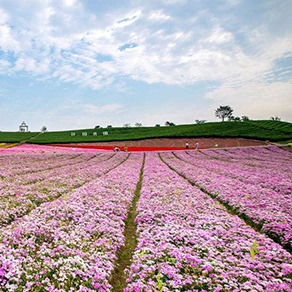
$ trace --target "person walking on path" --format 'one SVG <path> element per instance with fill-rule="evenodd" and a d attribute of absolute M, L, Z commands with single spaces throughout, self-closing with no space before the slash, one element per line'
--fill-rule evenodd
<path fill-rule="evenodd" d="M 197 141 L 195 144 L 195 148 L 197 151 L 199 147 L 199 143 Z"/>
<path fill-rule="evenodd" d="M 189 149 L 189 145 L 188 142 L 186 142 L 185 147 L 187 149 Z"/>

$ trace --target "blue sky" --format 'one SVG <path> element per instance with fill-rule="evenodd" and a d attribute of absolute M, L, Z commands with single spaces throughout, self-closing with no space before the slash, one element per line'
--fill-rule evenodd
<path fill-rule="evenodd" d="M 292 0 L 149 0 L 145 1 L 135 0 L 0 0 L 0 131 L 17 131 L 20 123 L 25 120 L 31 131 L 38 131 L 45 125 L 50 131 L 111 125 L 120 127 L 129 122 L 133 127 L 136 122 L 149 126 L 170 121 L 176 124 L 190 124 L 198 120 L 216 121 L 214 110 L 221 105 L 230 105 L 234 110 L 234 116 L 248 115 L 251 119 L 268 119 L 272 116 L 278 116 L 284 121 L 292 122 L 292 21 L 290 15 L 292 8 Z"/>

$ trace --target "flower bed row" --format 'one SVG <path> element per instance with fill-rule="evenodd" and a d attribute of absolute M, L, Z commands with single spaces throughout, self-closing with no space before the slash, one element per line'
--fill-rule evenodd
<path fill-rule="evenodd" d="M 226 161 L 231 162 L 240 162 L 243 166 L 250 167 L 261 168 L 264 162 L 265 167 L 261 170 L 263 171 L 277 173 L 277 165 L 281 165 L 281 169 L 285 170 L 286 174 L 291 173 L 292 168 L 290 163 L 291 159 L 291 154 L 290 152 L 275 146 L 268 146 L 266 147 L 251 147 L 241 148 L 219 149 L 212 149 L 205 151 L 200 151 L 200 153 L 212 158 Z"/>
<path fill-rule="evenodd" d="M 73 146 L 67 148 L 61 147 L 57 147 L 45 145 L 29 144 L 24 144 L 13 147 L 4 149 L 0 149 L 1 156 L 3 154 L 12 154 L 16 153 L 17 154 L 21 153 L 24 154 L 43 153 L 88 153 L 93 152 L 91 153 L 95 153 L 98 151 L 91 149 L 80 149 Z"/>
<path fill-rule="evenodd" d="M 10 155 L 9 158 L 6 156 L 4 161 L 1 161 L 2 168 L 1 171 L 1 177 L 5 179 L 12 179 L 16 176 L 20 176 L 28 173 L 28 174 L 40 172 L 56 168 L 62 167 L 68 164 L 72 165 L 84 162 L 86 158 L 89 160 L 101 154 L 86 153 L 80 154 L 65 153 L 61 155 L 57 155 L 53 153 L 47 153 L 45 154 L 36 154 L 28 155 L 18 154 Z"/>
<path fill-rule="evenodd" d="M 250 220 L 260 229 L 279 242 L 288 249 L 291 249 L 292 233 L 291 195 L 288 193 L 279 193 L 256 184 L 247 183 L 211 171 L 204 167 L 204 163 L 196 165 L 179 159 L 170 153 L 163 153 L 162 157 L 175 169 L 194 183 L 233 208 L 233 210 Z M 233 172 L 237 172 L 236 168 L 232 168 Z M 215 163 L 219 165 L 221 163 L 216 161 Z"/>
<path fill-rule="evenodd" d="M 129 154 L 121 153 L 112 157 L 112 153 L 101 156 L 98 156 L 94 159 L 88 162 L 88 155 L 83 156 L 84 162 L 77 165 L 72 165 L 68 164 L 61 168 L 52 169 L 43 173 L 35 183 L 31 184 L 26 184 L 24 180 L 17 179 L 13 181 L 7 186 L 0 191 L 0 228 L 8 224 L 14 220 L 26 214 L 44 202 L 51 201 L 57 198 L 61 195 L 72 191 L 87 182 L 95 178 L 116 167 L 128 157 Z M 35 178 L 38 174 L 32 173 L 31 175 Z M 31 181 L 31 178 L 27 177 L 27 181 Z"/>
<path fill-rule="evenodd" d="M 89 158 L 104 153 L 102 152 L 82 150 L 75 148 L 61 148 L 48 146 L 32 145 L 25 144 L 0 151 L 1 156 L 0 157 L 1 166 L 0 173 L 0 177 L 3 178 L 15 176 L 17 174 L 21 174 L 29 172 L 36 172 L 58 167 L 62 167 L 64 163 L 68 163 L 72 164 L 84 161 L 84 157 L 86 154 Z M 69 156 L 72 160 L 70 162 Z M 81 153 L 82 155 L 80 160 Z"/>
<path fill-rule="evenodd" d="M 22 185 L 26 185 L 40 182 L 44 180 L 53 175 L 57 176 L 59 175 L 66 174 L 68 169 L 72 169 L 72 172 L 78 171 L 84 168 L 89 168 L 93 167 L 98 163 L 102 161 L 110 159 L 114 154 L 108 155 L 110 154 L 94 155 L 82 154 L 77 157 L 73 157 L 70 155 L 66 155 L 60 159 L 60 162 L 56 160 L 52 162 L 49 155 L 46 161 L 41 161 L 37 164 L 27 165 L 22 166 L 25 171 L 17 171 L 16 169 L 14 174 L 13 169 L 7 171 L 5 170 L 1 173 L 3 173 L 2 179 L 0 183 L 1 189 L 8 188 L 13 184 Z M 3 164 L 4 169 L 6 164 Z"/>
<path fill-rule="evenodd" d="M 275 146 L 269 146 L 267 147 L 257 147 L 237 148 L 233 148 L 221 150 L 209 150 L 208 153 L 213 153 L 211 152 L 216 151 L 218 155 L 223 155 L 233 160 L 242 160 L 243 163 L 249 163 L 251 162 L 257 164 L 257 162 L 264 161 L 266 162 L 266 166 L 272 169 L 274 168 L 274 163 L 284 162 L 288 162 L 291 158 L 291 153 L 280 148 Z"/>
<path fill-rule="evenodd" d="M 138 243 L 129 272 L 128 285 L 125 291 L 221 291 L 270 291 L 291 291 L 292 285 L 291 275 L 292 269 L 292 256 L 280 246 L 262 234 L 256 232 L 236 216 L 230 215 L 223 206 L 219 204 L 197 188 L 193 187 L 185 180 L 162 163 L 156 154 L 147 154 L 144 170 L 143 180 L 136 221 L 138 225 Z"/>
<path fill-rule="evenodd" d="M 117 249 L 123 245 L 124 239 L 123 232 L 126 215 L 133 198 L 143 158 L 141 154 L 134 154 L 125 162 L 107 174 L 95 179 L 69 194 L 61 197 L 53 202 L 46 203 L 32 211 L 29 215 L 14 223 L 2 229 L 0 235 L 0 290 L 9 291 L 55 291 L 110 291 L 111 287 L 109 281 Z"/>
<path fill-rule="evenodd" d="M 219 175 L 229 178 L 238 180 L 243 183 L 255 185 L 258 187 L 266 188 L 274 191 L 281 195 L 286 195 L 290 196 L 292 193 L 292 187 L 291 183 L 292 177 L 292 168 L 290 165 L 292 161 L 292 156 L 291 154 L 290 164 L 281 162 L 274 163 L 272 169 L 266 166 L 266 162 L 269 159 L 263 160 L 257 160 L 259 165 L 246 165 L 244 155 L 241 160 L 231 161 L 222 160 L 215 157 L 210 159 L 210 156 L 202 155 L 198 155 L 188 151 L 189 156 L 182 152 L 179 152 L 177 156 L 195 165 L 199 168 L 201 168 L 215 172 Z M 291 172 L 286 171 L 287 167 L 291 167 Z"/>

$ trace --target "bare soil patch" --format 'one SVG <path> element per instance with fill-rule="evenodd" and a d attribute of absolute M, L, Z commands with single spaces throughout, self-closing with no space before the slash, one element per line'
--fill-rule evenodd
<path fill-rule="evenodd" d="M 199 148 L 202 149 L 213 148 L 217 147 L 219 148 L 234 147 L 255 146 L 259 146 L 266 145 L 266 142 L 262 141 L 248 139 L 236 138 L 180 138 L 176 139 L 164 138 L 157 138 L 153 139 L 147 139 L 132 141 L 119 141 L 105 142 L 83 143 L 78 143 L 78 145 L 89 145 L 106 146 L 129 147 L 176 147 L 181 148 L 185 147 L 186 142 L 188 142 L 190 148 L 194 148 L 197 141 L 199 144 Z"/>

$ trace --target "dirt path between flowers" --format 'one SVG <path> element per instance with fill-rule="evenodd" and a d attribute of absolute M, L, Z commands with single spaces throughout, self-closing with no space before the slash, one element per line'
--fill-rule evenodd
<path fill-rule="evenodd" d="M 125 240 L 124 246 L 117 252 L 117 258 L 115 262 L 115 266 L 111 278 L 110 283 L 113 287 L 112 292 L 122 292 L 127 285 L 126 281 L 127 277 L 125 270 L 130 266 L 134 251 L 137 245 L 137 223 L 136 225 L 135 220 L 137 213 L 137 203 L 140 197 L 140 193 L 142 185 L 143 175 L 145 160 L 145 154 L 144 154 L 139 180 L 137 184 L 134 197 L 125 222 L 125 228 L 124 232 Z"/>

